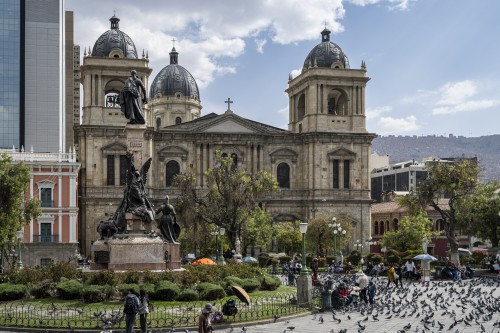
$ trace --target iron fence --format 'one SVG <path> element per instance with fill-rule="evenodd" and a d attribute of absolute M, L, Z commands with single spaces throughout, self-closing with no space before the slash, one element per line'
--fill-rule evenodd
<path fill-rule="evenodd" d="M 101 329 L 112 328 L 119 329 L 125 327 L 125 321 L 123 317 L 123 306 L 121 302 L 116 304 L 83 304 L 79 305 L 41 304 L 22 301 L 0 302 L 0 326 L 7 327 L 24 327 L 78 329 Z M 227 299 L 209 302 L 216 307 L 216 311 L 221 311 L 223 323 L 234 323 L 269 319 L 303 312 L 305 309 L 297 304 L 297 298 L 295 292 L 285 294 L 277 294 L 270 296 L 252 296 L 250 304 L 243 303 L 236 299 L 236 304 L 238 311 L 235 316 L 226 316 L 222 314 L 222 306 Z M 162 328 L 191 327 L 198 325 L 198 318 L 207 301 L 201 301 L 185 302 L 181 304 L 171 305 L 156 304 L 153 300 L 154 310 L 147 316 L 148 328 Z M 137 316 L 137 325 L 139 325 L 139 316 Z M 214 320 L 217 313 L 213 313 Z"/>

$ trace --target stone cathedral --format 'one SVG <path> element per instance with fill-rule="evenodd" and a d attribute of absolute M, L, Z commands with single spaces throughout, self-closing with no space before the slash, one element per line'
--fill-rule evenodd
<path fill-rule="evenodd" d="M 91 242 L 97 238 L 96 225 L 114 213 L 122 198 L 126 164 L 125 155 L 130 146 L 142 151 L 142 159 L 153 159 L 147 182 L 148 196 L 157 207 L 167 193 L 174 199 L 178 193 L 172 186 L 173 177 L 178 173 L 195 173 L 200 190 L 207 184 L 203 173 L 213 167 L 216 149 L 237 159 L 237 166 L 253 172 L 264 170 L 275 176 L 282 190 L 271 199 L 262 203 L 272 215 L 276 223 L 310 219 L 319 214 L 330 216 L 347 215 L 354 221 L 354 235 L 352 241 L 369 239 L 370 233 L 370 172 L 368 163 L 375 134 L 367 132 L 365 124 L 365 87 L 369 79 L 366 75 L 366 67 L 363 62 L 360 69 L 351 69 L 346 55 L 341 48 L 330 40 L 330 32 L 325 28 L 321 33 L 321 42 L 306 55 L 301 74 L 294 78 L 288 77 L 289 115 L 288 131 L 240 117 L 230 107 L 229 100 L 227 111 L 221 114 L 212 113 L 202 114 L 202 102 L 195 79 L 180 63 L 182 58 L 174 47 L 170 53 L 170 61 L 151 82 L 148 54 L 139 55 L 134 42 L 119 26 L 119 18 L 112 16 L 110 29 L 98 37 L 92 50 L 85 52 L 81 72 L 83 87 L 83 117 L 81 125 L 75 128 L 79 150 L 79 160 L 82 166 L 79 181 L 79 232 L 83 254 L 89 255 Z M 117 96 L 133 68 L 148 90 L 149 103 L 145 106 L 146 123 L 133 142 L 128 142 L 124 130 L 128 123 L 117 103 Z"/>

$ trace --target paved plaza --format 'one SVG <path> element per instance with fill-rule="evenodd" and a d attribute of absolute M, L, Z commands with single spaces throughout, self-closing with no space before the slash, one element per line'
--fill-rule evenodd
<path fill-rule="evenodd" d="M 455 282 L 447 280 L 432 281 L 423 285 L 417 282 L 409 281 L 403 281 L 403 288 L 396 288 L 393 284 L 387 289 L 387 278 L 373 279 L 377 286 L 377 294 L 374 307 L 367 307 L 363 305 L 343 311 L 316 313 L 290 319 L 280 318 L 274 323 L 258 325 L 249 325 L 243 328 L 248 333 L 278 333 L 289 332 L 298 333 L 369 332 L 451 332 L 455 333 L 470 332 L 489 332 L 500 333 L 500 279 L 480 278 Z M 215 331 L 238 333 L 242 332 L 242 326 Z"/>

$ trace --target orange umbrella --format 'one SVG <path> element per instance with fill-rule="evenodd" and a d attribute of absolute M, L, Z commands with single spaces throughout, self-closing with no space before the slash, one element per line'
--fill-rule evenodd
<path fill-rule="evenodd" d="M 208 258 L 202 258 L 192 262 L 193 267 L 194 266 L 199 265 L 214 265 L 218 264 L 214 261 Z"/>

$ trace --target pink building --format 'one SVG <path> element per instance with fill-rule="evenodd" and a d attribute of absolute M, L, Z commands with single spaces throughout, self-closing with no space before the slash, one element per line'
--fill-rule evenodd
<path fill-rule="evenodd" d="M 5 151 L 15 162 L 22 162 L 29 168 L 31 176 L 28 192 L 31 198 L 38 198 L 41 202 L 42 214 L 36 219 L 30 221 L 24 228 L 24 236 L 22 250 L 22 259 L 24 266 L 44 266 L 54 262 L 65 261 L 69 260 L 75 262 L 75 256 L 78 251 L 78 207 L 77 203 L 78 175 L 80 163 L 76 162 L 76 152 L 71 148 L 69 153 L 44 153 Z"/>

